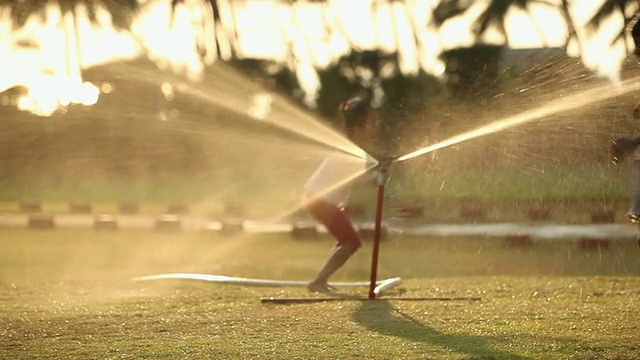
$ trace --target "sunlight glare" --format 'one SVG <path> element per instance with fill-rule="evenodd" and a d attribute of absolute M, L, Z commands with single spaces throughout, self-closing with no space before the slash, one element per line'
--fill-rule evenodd
<path fill-rule="evenodd" d="M 508 44 L 510 48 L 541 48 L 556 44 L 565 39 L 567 34 L 567 28 L 559 11 L 554 11 L 540 5 L 526 12 L 520 8 L 513 7 L 509 11 L 505 20 L 505 27 L 509 30 L 509 34 L 518 34 L 515 36 L 509 36 L 509 40 Z M 533 20 L 536 19 L 544 19 L 544 24 Z"/>
<path fill-rule="evenodd" d="M 48 3 L 43 9 L 44 17 L 35 14 L 30 16 L 22 28 L 14 29 L 10 26 L 11 18 L 6 16 L 7 12 L 3 10 L 0 22 L 7 31 L 5 36 L 0 37 L 0 47 L 12 56 L 0 57 L 0 91 L 19 86 L 26 88 L 26 93 L 19 98 L 16 105 L 19 110 L 30 112 L 39 116 L 49 116 L 71 104 L 94 105 L 99 99 L 100 89 L 93 84 L 82 79 L 81 69 L 104 62 L 106 58 L 129 58 L 134 50 L 130 43 L 122 42 L 123 36 L 113 28 L 105 8 L 95 7 L 96 16 L 101 25 L 94 26 L 89 20 L 86 7 L 82 4 L 76 5 L 74 18 L 70 13 L 63 15 L 58 7 Z M 96 38 L 100 40 L 99 48 L 95 43 Z M 110 40 L 114 41 L 117 46 L 111 46 Z"/>
<path fill-rule="evenodd" d="M 472 4 L 467 12 L 462 15 L 447 20 L 438 30 L 440 40 L 443 49 L 447 50 L 462 47 L 469 47 L 475 44 L 476 40 L 474 35 L 470 30 L 473 26 L 474 22 L 486 7 L 486 2 L 482 1 L 479 1 Z"/>
<path fill-rule="evenodd" d="M 256 0 L 237 2 L 224 2 L 219 5 L 220 23 L 214 24 L 213 11 L 208 1 L 199 0 L 178 2 L 172 15 L 170 1 L 140 0 L 140 10 L 132 16 L 130 29 L 115 29 L 109 11 L 99 3 L 77 2 L 73 12 L 62 14 L 60 8 L 52 2 L 45 6 L 42 14 L 32 14 L 21 28 L 14 29 L 9 8 L 0 6 L 0 49 L 11 56 L 0 57 L 0 92 L 19 85 L 29 89 L 50 82 L 41 79 L 47 77 L 65 82 L 60 86 L 29 91 L 30 100 L 21 100 L 21 109 L 28 111 L 33 105 L 37 114 L 50 114 L 54 100 L 44 100 L 46 90 L 63 105 L 66 99 L 79 99 L 78 95 L 58 95 L 53 93 L 83 86 L 82 71 L 96 65 L 146 56 L 161 67 L 186 76 L 191 80 L 200 80 L 206 67 L 218 59 L 227 60 L 234 54 L 239 58 L 265 59 L 290 70 L 295 74 L 303 93 L 301 98 L 311 109 L 316 106 L 318 91 L 321 85 L 318 71 L 336 63 L 352 51 L 378 50 L 384 53 L 397 53 L 397 71 L 403 74 L 413 74 L 420 69 L 438 77 L 444 74 L 445 66 L 440 57 L 442 52 L 455 48 L 475 45 L 478 40 L 472 30 L 479 15 L 486 9 L 487 1 L 473 1 L 466 12 L 448 20 L 439 28 L 432 26 L 432 11 L 440 2 L 433 0 L 411 0 L 403 2 L 384 2 L 369 0 L 310 2 L 283 2 Z M 580 43 L 572 41 L 566 51 L 571 56 L 579 56 L 587 67 L 617 82 L 621 64 L 633 44 L 629 37 L 610 46 L 611 42 L 624 25 L 621 13 L 604 20 L 597 34 L 585 30 L 585 24 L 604 1 L 570 1 L 570 14 L 574 17 Z M 528 3 L 526 12 L 513 5 L 504 21 L 509 48 L 564 47 L 568 31 L 563 15 L 559 11 L 560 0 Z M 504 44 L 505 38 L 495 26 L 488 29 L 482 41 L 493 44 Z M 363 83 L 369 81 L 373 73 L 353 70 Z M 68 80 L 62 80 L 66 75 L 77 83 L 71 87 Z M 387 68 L 383 73 L 393 76 L 394 72 Z M 89 10 L 95 15 L 95 20 L 89 20 Z M 93 101 L 85 99 L 79 103 L 87 104 Z"/>
<path fill-rule="evenodd" d="M 302 198 L 299 203 L 292 208 L 278 214 L 266 222 L 271 223 L 276 223 L 290 215 L 304 208 L 311 203 L 339 188 L 361 179 L 360 181 L 367 181 L 361 177 L 374 168 L 379 162 L 357 158 L 344 154 L 340 154 L 348 164 L 346 170 L 340 172 L 341 175 L 333 181 L 331 185 L 312 196 Z"/>
<path fill-rule="evenodd" d="M 248 111 L 249 115 L 254 118 L 263 120 L 267 118 L 271 111 L 271 104 L 273 100 L 272 96 L 266 93 L 260 93 L 252 96 L 252 102 L 251 106 Z"/>
<path fill-rule="evenodd" d="M 162 68 L 169 69 L 175 73 L 184 74 L 192 80 L 199 80 L 205 66 L 198 55 L 197 46 L 198 35 L 197 28 L 191 22 L 197 20 L 200 14 L 197 7 L 191 6 L 181 3 L 176 6 L 172 22 L 171 11 L 171 4 L 167 2 L 152 2 L 142 8 L 138 20 L 132 24 L 132 33 L 142 40 L 148 57 L 158 63 Z"/>

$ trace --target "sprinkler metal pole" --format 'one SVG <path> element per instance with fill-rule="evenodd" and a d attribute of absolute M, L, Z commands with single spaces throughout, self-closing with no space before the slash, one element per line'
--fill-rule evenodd
<path fill-rule="evenodd" d="M 378 188 L 375 222 L 373 245 L 372 261 L 371 266 L 371 275 L 368 299 L 372 300 L 376 298 L 377 295 L 375 291 L 377 280 L 377 268 L 381 234 L 381 224 L 382 220 L 383 204 L 385 185 L 388 179 L 388 172 L 387 168 L 394 159 L 387 159 L 378 166 L 377 181 L 377 190 Z"/>

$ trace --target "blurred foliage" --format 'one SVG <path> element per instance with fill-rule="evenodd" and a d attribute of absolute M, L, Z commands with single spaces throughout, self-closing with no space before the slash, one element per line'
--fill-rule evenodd
<path fill-rule="evenodd" d="M 60 9 L 62 13 L 75 13 L 75 7 L 80 4 L 85 6 L 90 21 L 94 22 L 98 22 L 98 15 L 96 11 L 96 6 L 99 5 L 103 7 L 112 15 L 113 23 L 117 28 L 128 28 L 132 14 L 139 6 L 138 1 L 134 0 L 34 0 L 0 0 L 0 7 L 8 7 L 12 18 L 14 27 L 22 27 L 30 16 L 34 14 L 42 16 L 46 16 L 44 10 L 47 5 L 56 4 Z"/>
<path fill-rule="evenodd" d="M 444 57 L 446 65 L 447 84 L 453 97 L 460 101 L 471 100 L 483 98 L 492 98 L 499 90 L 499 73 L 504 47 L 500 46 L 477 46 L 469 48 L 461 48 L 450 50 L 444 53 Z"/>
<path fill-rule="evenodd" d="M 503 46 L 477 46 L 470 48 L 455 49 L 444 53 L 446 68 L 445 76 L 438 78 L 421 70 L 414 74 L 407 75 L 399 71 L 397 54 L 393 53 L 389 54 L 376 51 L 353 52 L 342 58 L 336 64 L 318 71 L 321 87 L 317 95 L 315 112 L 331 124 L 338 126 L 337 113 L 339 104 L 365 86 L 371 86 L 378 91 L 381 126 L 379 152 L 396 153 L 403 151 L 407 129 L 420 128 L 422 133 L 427 132 L 435 127 L 459 125 L 463 117 L 453 117 L 443 118 L 433 113 L 446 111 L 447 107 L 474 106 L 485 104 L 502 91 L 517 74 L 512 68 L 505 67 L 503 60 Z M 288 97 L 304 106 L 303 91 L 293 71 L 286 67 L 279 67 L 267 61 L 247 59 L 233 61 L 234 66 L 251 78 L 262 82 L 273 90 Z M 466 125 L 473 126 L 474 118 L 465 118 Z"/>
<path fill-rule="evenodd" d="M 0 128 L 0 180 L 55 179 L 61 183 L 77 177 L 133 179 L 221 174 L 219 163 L 232 157 L 238 152 L 221 155 L 212 149 L 211 141 L 176 128 L 171 121 L 160 121 L 160 116 L 172 115 L 174 110 L 201 120 L 224 119 L 226 127 L 240 128 L 239 115 L 212 108 L 193 96 L 178 94 L 171 104 L 167 103 L 158 86 L 124 78 L 112 78 L 112 68 L 105 66 L 83 72 L 85 80 L 98 84 L 108 81 L 115 91 L 103 97 L 92 109 L 74 105 L 46 120 L 17 110 L 13 107 L 0 105 L 3 117 Z M 576 59 L 559 58 L 545 60 L 521 74 L 512 67 L 503 67 L 504 48 L 495 45 L 450 50 L 443 55 L 446 63 L 445 78 L 439 79 L 423 72 L 407 75 L 398 71 L 397 54 L 374 51 L 354 51 L 318 73 L 321 85 L 314 110 L 329 123 L 336 125 L 338 104 L 364 86 L 374 86 L 382 96 L 380 107 L 383 130 L 382 141 L 388 151 L 401 154 L 500 118 L 542 106 L 549 100 L 586 87 L 596 81 Z M 511 170 L 517 166 L 525 172 L 548 172 L 545 167 L 561 168 L 566 163 L 589 162 L 604 164 L 606 155 L 604 144 L 611 133 L 632 131 L 630 94 L 603 104 L 597 104 L 553 117 L 543 125 L 529 125 L 449 148 L 413 161 L 406 172 L 418 175 L 432 169 L 453 174 L 452 178 L 460 177 L 460 169 L 480 173 L 495 163 Z M 231 64 L 252 80 L 304 106 L 304 92 L 291 68 L 268 61 L 253 59 L 232 59 Z M 12 16 L 21 20 L 28 11 L 36 12 L 45 2 L 9 2 L 0 0 L 0 4 L 12 4 Z M 498 21 L 505 6 L 494 6 L 495 13 L 487 13 L 487 23 Z M 455 7 L 441 13 L 442 21 L 465 10 Z M 15 100 L 24 89 L 15 88 L 1 95 Z M 622 8 L 618 5 L 605 7 L 599 11 L 612 13 Z M 251 168 L 254 164 L 233 160 L 234 166 Z M 228 142 L 237 147 L 236 140 L 219 137 L 215 141 Z M 451 6 L 470 2 L 444 1 Z M 112 13 L 111 5 L 120 3 L 102 1 Z M 511 1 L 521 7 L 526 1 Z M 72 9 L 68 1 L 62 9 Z M 149 62 L 140 66 L 155 68 Z"/>
<path fill-rule="evenodd" d="M 576 21 L 573 17 L 570 9 L 573 5 L 570 0 L 562 0 L 558 2 L 550 2 L 542 0 L 491 0 L 485 9 L 479 13 L 474 24 L 475 38 L 480 39 L 490 28 L 497 29 L 503 36 L 508 37 L 503 21 L 510 10 L 515 9 L 529 13 L 530 6 L 534 4 L 551 8 L 557 8 L 563 16 L 568 27 L 567 44 L 571 41 L 576 41 L 580 47 L 580 40 L 576 35 L 575 25 Z M 630 24 L 637 16 L 637 8 L 640 3 L 636 0 L 607 0 L 601 2 L 597 9 L 585 23 L 587 30 L 597 32 L 606 19 L 615 14 L 622 15 L 624 23 L 620 31 L 611 41 L 611 46 L 620 41 L 624 41 Z M 434 10 L 434 17 L 435 25 L 439 27 L 449 20 L 466 13 L 474 5 L 474 1 L 456 0 L 441 0 Z"/>

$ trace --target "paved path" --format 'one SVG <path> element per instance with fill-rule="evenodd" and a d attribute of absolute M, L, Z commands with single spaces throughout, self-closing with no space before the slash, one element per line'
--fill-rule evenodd
<path fill-rule="evenodd" d="M 155 230 L 164 225 L 169 230 L 173 224 L 175 229 L 186 231 L 217 231 L 231 225 L 246 232 L 269 233 L 290 233 L 294 228 L 294 224 L 286 223 L 270 223 L 251 221 L 245 221 L 236 223 L 222 222 L 196 216 L 146 215 L 50 215 L 0 214 L 0 228 L 96 228 L 96 222 L 110 222 L 116 225 L 118 229 L 138 229 Z M 389 233 L 402 234 L 413 236 L 455 236 L 500 237 L 511 235 L 528 235 L 537 239 L 577 239 L 585 237 L 634 240 L 639 234 L 638 228 L 631 224 L 566 224 L 544 223 L 489 223 L 467 224 L 414 224 L 392 220 L 385 222 L 385 228 Z M 311 223 L 297 223 L 298 226 L 315 227 L 318 232 L 325 232 L 324 227 Z M 359 223 L 358 227 L 373 229 L 373 223 Z"/>
<path fill-rule="evenodd" d="M 638 230 L 636 226 L 629 224 L 574 224 L 576 225 L 543 223 L 538 224 L 524 223 L 497 223 L 495 224 L 433 224 L 416 226 L 404 228 L 391 228 L 396 232 L 414 235 L 445 236 L 470 236 L 501 237 L 509 235 L 529 235 L 533 238 L 540 239 L 577 239 L 585 237 L 616 239 L 635 239 L 638 235 Z"/>

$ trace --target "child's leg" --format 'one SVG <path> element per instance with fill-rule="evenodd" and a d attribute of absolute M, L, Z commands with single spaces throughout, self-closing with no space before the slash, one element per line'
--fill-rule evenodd
<path fill-rule="evenodd" d="M 342 267 L 351 256 L 358 250 L 359 246 L 352 244 L 346 244 L 342 245 L 336 245 L 332 251 L 324 264 L 313 280 L 310 282 L 308 287 L 312 290 L 317 291 L 321 291 L 328 288 L 327 284 L 330 276 L 334 274 L 338 269 Z"/>
<path fill-rule="evenodd" d="M 634 160 L 632 164 L 631 194 L 631 201 L 630 208 L 626 215 L 629 222 L 637 224 L 640 223 L 640 160 Z"/>
<path fill-rule="evenodd" d="M 309 284 L 309 289 L 315 291 L 321 291 L 326 290 L 329 277 L 335 273 L 361 246 L 361 241 L 351 222 L 346 215 L 343 210 L 334 205 L 321 202 L 317 202 L 309 206 L 309 209 L 316 219 L 321 222 L 336 239 L 336 244 L 330 253 L 325 263 L 315 277 Z"/>
<path fill-rule="evenodd" d="M 640 232 L 640 160 L 634 160 L 632 164 L 631 194 L 631 201 L 630 208 L 626 215 L 627 220 L 632 223 L 637 224 Z M 640 247 L 640 234 L 637 239 L 638 246 Z"/>

